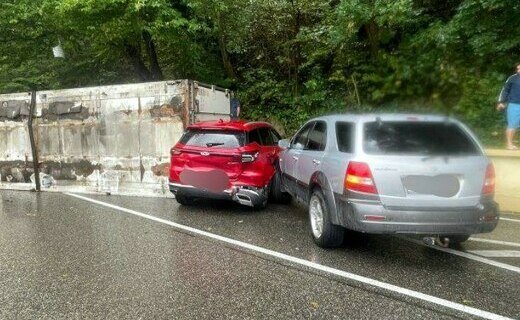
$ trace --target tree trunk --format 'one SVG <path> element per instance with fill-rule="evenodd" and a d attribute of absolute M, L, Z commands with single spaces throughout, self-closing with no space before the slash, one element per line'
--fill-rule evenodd
<path fill-rule="evenodd" d="M 358 89 L 356 80 L 355 79 L 353 74 L 351 74 L 351 79 L 354 86 L 354 90 L 356 99 L 357 101 L 357 106 L 361 106 L 361 102 Z"/>
<path fill-rule="evenodd" d="M 294 11 L 294 19 L 292 40 L 296 42 L 292 45 L 290 56 L 292 70 L 291 75 L 293 82 L 294 87 L 293 90 L 293 95 L 298 96 L 299 92 L 300 76 L 299 72 L 299 68 L 301 63 L 301 49 L 299 44 L 296 40 L 301 28 L 301 11 L 297 4 L 294 0 L 291 0 L 291 5 Z"/>
<path fill-rule="evenodd" d="M 150 68 L 149 70 L 152 80 L 156 80 L 159 81 L 164 79 L 162 71 L 160 67 L 156 50 L 154 42 L 151 35 L 148 31 L 144 30 L 142 33 L 143 41 L 144 39 L 146 49 L 150 64 Z"/>
<path fill-rule="evenodd" d="M 222 61 L 224 69 L 229 79 L 236 80 L 236 74 L 232 63 L 229 55 L 227 51 L 227 39 L 225 34 L 222 29 L 223 29 L 222 22 L 222 12 L 217 13 L 218 42 Z"/>
<path fill-rule="evenodd" d="M 126 45 L 126 53 L 130 60 L 133 66 L 135 71 L 139 77 L 141 81 L 145 82 L 150 81 L 152 80 L 152 76 L 150 72 L 144 63 L 142 59 L 140 49 L 134 45 Z"/>
<path fill-rule="evenodd" d="M 226 36 L 223 35 L 219 36 L 219 45 L 221 56 L 222 62 L 227 75 L 230 79 L 236 79 L 236 74 L 228 53 L 226 47 L 226 42 L 225 37 Z"/>
<path fill-rule="evenodd" d="M 379 27 L 373 18 L 369 23 L 365 25 L 365 31 L 367 35 L 368 43 L 370 48 L 370 52 L 373 57 L 377 56 L 379 49 Z"/>

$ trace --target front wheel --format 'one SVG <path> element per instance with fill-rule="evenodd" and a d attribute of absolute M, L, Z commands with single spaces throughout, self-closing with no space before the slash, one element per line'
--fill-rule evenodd
<path fill-rule="evenodd" d="M 318 246 L 326 248 L 327 247 L 336 247 L 342 244 L 344 237 L 345 229 L 340 226 L 332 224 L 330 210 L 321 190 L 317 189 L 313 191 L 309 204 L 309 215 L 311 231 L 314 241 Z"/>

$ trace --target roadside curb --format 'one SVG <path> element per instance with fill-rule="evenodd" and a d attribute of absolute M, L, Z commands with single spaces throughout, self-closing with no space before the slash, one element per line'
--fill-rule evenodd
<path fill-rule="evenodd" d="M 486 149 L 485 152 L 494 164 L 496 175 L 496 192 L 495 200 L 499 203 L 500 209 L 503 213 L 508 213 L 520 215 L 520 151 L 507 150 L 503 149 Z"/>

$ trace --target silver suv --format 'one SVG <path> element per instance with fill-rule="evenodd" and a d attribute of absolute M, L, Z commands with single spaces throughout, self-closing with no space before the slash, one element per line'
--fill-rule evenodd
<path fill-rule="evenodd" d="M 427 115 L 383 114 L 350 115 L 346 114 L 315 118 L 306 123 L 291 140 L 281 140 L 278 145 L 284 149 L 280 156 L 281 189 L 308 206 L 311 229 L 314 240 L 319 246 L 330 247 L 341 244 L 346 229 L 369 233 L 400 234 L 412 234 L 449 239 L 450 243 L 459 243 L 468 239 L 471 234 L 490 232 L 496 227 L 499 216 L 497 204 L 493 201 L 495 182 L 494 169 L 475 136 L 463 123 L 448 117 Z"/>

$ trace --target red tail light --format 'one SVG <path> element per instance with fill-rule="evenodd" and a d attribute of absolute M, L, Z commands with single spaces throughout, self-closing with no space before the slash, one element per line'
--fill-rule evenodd
<path fill-rule="evenodd" d="M 171 148 L 170 153 L 171 156 L 176 156 L 181 154 L 182 152 L 182 151 L 176 148 Z"/>
<path fill-rule="evenodd" d="M 489 163 L 487 167 L 485 177 L 484 184 L 482 190 L 482 194 L 487 195 L 494 194 L 495 190 L 495 170 L 493 164 Z"/>
<path fill-rule="evenodd" d="M 259 152 L 256 152 L 252 153 L 243 153 L 241 157 L 241 162 L 243 163 L 247 163 L 254 162 L 257 158 L 259 154 Z"/>
<path fill-rule="evenodd" d="M 344 185 L 346 189 L 359 192 L 374 194 L 378 193 L 371 171 L 369 167 L 366 163 L 358 162 L 351 161 L 348 166 L 345 178 Z"/>

